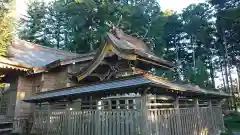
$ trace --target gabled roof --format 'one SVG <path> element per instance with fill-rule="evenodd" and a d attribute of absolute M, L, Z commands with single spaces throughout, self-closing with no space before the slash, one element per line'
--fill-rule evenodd
<path fill-rule="evenodd" d="M 111 50 L 113 52 L 117 55 L 125 59 L 132 60 L 138 60 L 150 63 L 154 65 L 163 66 L 163 67 L 172 68 L 173 64 L 169 62 L 157 57 L 145 43 L 140 40 L 136 38 L 126 34 L 119 29 L 115 28 L 115 29 L 108 33 L 107 34 L 106 42 L 101 46 L 98 52 L 94 52 L 85 54 L 78 54 L 52 48 L 39 45 L 22 40 L 18 39 L 14 39 L 8 48 L 8 53 L 7 53 L 9 57 L 1 57 L 1 67 L 8 67 L 14 69 L 20 69 L 26 71 L 32 71 L 28 73 L 37 73 L 34 71 L 40 72 L 45 71 L 49 69 L 64 65 L 68 65 L 68 64 L 87 61 L 92 60 L 91 64 L 83 70 L 76 74 L 83 77 L 87 75 L 98 66 L 103 59 L 108 56 L 108 52 Z M 8 64 L 8 66 L 5 65 Z"/>
<path fill-rule="evenodd" d="M 147 45 L 143 42 L 134 37 L 131 36 L 124 33 L 119 29 L 115 29 L 116 32 L 109 32 L 107 34 L 106 42 L 105 42 L 99 47 L 98 51 L 84 54 L 80 54 L 79 56 L 71 58 L 61 59 L 57 60 L 45 66 L 48 68 L 55 68 L 55 67 L 74 63 L 92 60 L 96 59 L 101 57 L 101 58 L 108 57 L 107 53 L 109 53 L 105 50 L 104 52 L 103 48 L 107 48 L 105 46 L 111 45 L 113 47 L 111 48 L 107 47 L 110 49 L 119 56 L 126 59 L 131 59 L 135 60 L 137 59 L 143 61 L 149 62 L 155 65 L 161 66 L 169 68 L 171 68 L 175 66 L 170 62 L 162 59 L 155 55 Z"/>
<path fill-rule="evenodd" d="M 34 70 L 44 70 L 45 66 L 46 65 L 57 60 L 62 59 L 70 58 L 79 56 L 77 54 L 52 48 L 39 45 L 32 43 L 19 39 L 13 39 L 11 44 L 8 47 L 7 53 L 8 57 L 5 57 L 1 56 L 0 59 L 0 67 L 3 68 L 8 68 L 16 70 L 21 70 L 25 71 Z"/>
<path fill-rule="evenodd" d="M 11 57 L 7 59 L 20 63 L 27 66 L 36 67 L 43 67 L 48 64 L 54 61 L 61 59 L 69 58 L 78 56 L 78 54 L 53 48 L 48 47 L 39 45 L 22 40 L 18 39 L 14 39 L 12 42 L 12 43 L 8 48 L 8 55 L 12 56 Z"/>
<path fill-rule="evenodd" d="M 104 59 L 105 58 L 113 53 L 124 59 L 129 60 L 137 60 L 152 64 L 152 65 L 159 66 L 172 69 L 175 66 L 170 62 L 166 61 L 158 57 L 152 52 L 151 51 L 150 47 L 140 40 L 136 38 L 126 34 L 119 29 L 115 28 L 115 29 L 111 30 L 111 32 L 108 32 L 105 41 L 101 46 L 93 59 L 89 64 L 89 65 L 85 67 L 80 71 L 76 73 L 73 74 L 73 76 L 77 76 L 77 77 L 79 81 L 83 79 L 94 71 L 101 63 Z"/>
<path fill-rule="evenodd" d="M 145 43 L 140 40 L 136 38 L 126 34 L 119 29 L 115 28 L 115 29 L 108 33 L 107 32 L 107 37 L 104 43 L 97 52 L 95 52 L 84 54 L 78 54 L 52 48 L 39 45 L 22 40 L 18 39 L 14 39 L 8 48 L 8 57 L 2 57 L 1 64 L 0 66 L 5 68 L 8 67 L 13 69 L 17 69 L 25 71 L 31 71 L 27 73 L 33 73 L 45 71 L 56 67 L 70 64 L 80 62 L 88 61 L 92 61 L 86 68 L 76 74 L 78 76 L 83 78 L 93 71 L 101 62 L 104 58 L 109 56 L 109 51 L 113 52 L 117 55 L 125 59 L 132 60 L 138 60 L 153 64 L 154 65 L 161 66 L 169 68 L 173 68 L 173 64 L 169 62 L 157 57 Z"/>
<path fill-rule="evenodd" d="M 191 85 L 186 85 L 174 83 L 170 81 L 160 77 L 151 75 L 149 74 L 146 74 L 142 75 L 135 75 L 130 77 L 124 78 L 115 79 L 113 80 L 103 81 L 86 85 L 71 87 L 55 90 L 39 93 L 31 97 L 28 97 L 24 99 L 24 101 L 32 103 L 44 102 L 53 100 L 54 99 L 58 99 L 65 98 L 73 96 L 80 96 L 84 94 L 109 93 L 107 94 L 115 93 L 122 94 L 124 93 L 139 92 L 139 91 L 135 89 L 131 89 L 135 91 L 130 91 L 125 88 L 130 87 L 146 85 L 150 85 L 163 88 L 177 92 L 191 93 L 193 95 L 218 96 L 216 97 L 228 97 L 229 95 L 223 92 L 222 92 L 207 90 Z M 164 91 L 164 89 L 157 89 L 156 93 L 159 92 Z"/>
<path fill-rule="evenodd" d="M 168 61 L 162 59 L 157 56 L 153 53 L 148 45 L 147 45 L 142 41 L 136 38 L 126 34 L 121 30 L 116 28 L 113 33 L 107 33 L 108 37 L 107 40 L 108 38 L 109 43 L 111 43 L 114 47 L 116 49 L 124 55 L 135 55 L 136 59 L 142 60 L 146 60 L 149 62 L 154 62 L 151 64 L 162 66 L 169 68 L 175 67 L 174 66 L 174 64 Z M 113 34 L 114 33 L 116 34 Z"/>

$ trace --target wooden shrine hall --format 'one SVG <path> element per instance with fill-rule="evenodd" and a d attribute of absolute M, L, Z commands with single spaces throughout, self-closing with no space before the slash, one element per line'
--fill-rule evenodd
<path fill-rule="evenodd" d="M 81 55 L 29 44 L 28 51 L 23 51 L 25 55 L 29 50 L 29 55 L 34 51 L 38 52 L 37 57 L 31 57 L 30 62 L 26 62 L 24 55 L 19 56 L 13 55 L 11 61 L 18 60 L 27 69 L 16 75 L 15 80 L 9 79 L 13 76 L 12 72 L 7 72 L 2 80 L 9 83 L 16 82 L 17 101 L 15 105 L 13 132 L 24 133 L 30 133 L 42 135 L 216 135 L 225 130 L 224 129 L 222 106 L 224 99 L 228 98 L 229 94 L 222 92 L 204 89 L 194 85 L 175 82 L 170 81 L 165 78 L 154 75 L 152 70 L 160 68 L 167 70 L 172 70 L 173 64 L 158 57 L 152 52 L 151 46 L 134 37 L 126 34 L 121 30 L 117 28 L 113 28 L 108 32 L 104 42 L 96 52 Z M 22 124 L 22 119 L 29 121 Z M 19 59 L 24 56 L 21 62 Z"/>

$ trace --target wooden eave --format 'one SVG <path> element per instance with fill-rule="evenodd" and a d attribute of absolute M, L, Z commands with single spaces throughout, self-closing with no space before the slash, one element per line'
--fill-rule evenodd
<path fill-rule="evenodd" d="M 99 51 L 97 53 L 93 59 L 88 65 L 89 66 L 84 67 L 81 71 L 75 74 L 73 74 L 71 75 L 77 76 L 79 82 L 81 80 L 90 74 L 93 70 L 97 68 L 99 64 L 100 64 L 107 54 L 110 49 L 110 46 L 105 43 L 101 46 L 101 47 Z"/>
<path fill-rule="evenodd" d="M 13 70 L 26 71 L 34 69 L 32 68 L 34 67 L 30 67 L 20 64 L 15 64 L 7 63 L 3 61 L 0 61 L 0 70 L 1 68 L 4 69 L 9 69 Z"/>
<path fill-rule="evenodd" d="M 114 38 L 110 38 L 114 36 L 110 33 L 108 33 L 107 41 L 114 47 L 114 49 L 118 50 L 120 52 L 125 54 L 126 55 L 132 55 L 135 61 L 137 59 L 144 61 L 145 62 L 147 62 L 156 66 L 163 67 L 170 69 L 174 67 L 174 64 L 168 61 L 162 59 L 156 56 L 152 53 L 144 52 L 143 51 L 132 48 L 128 49 L 120 47 L 122 45 L 118 45 L 118 44 L 115 40 L 114 42 Z"/>
<path fill-rule="evenodd" d="M 47 67 L 45 68 L 49 70 L 50 69 L 55 68 L 59 66 L 69 65 L 70 64 L 75 63 L 88 61 L 93 59 L 96 54 L 96 52 L 92 52 L 92 53 L 83 54 L 79 56 L 71 58 L 57 60 L 53 62 L 48 64 L 44 67 Z"/>
<path fill-rule="evenodd" d="M 138 60 L 153 64 L 154 65 L 161 67 L 168 68 L 166 69 L 171 69 L 175 66 L 174 64 L 170 62 L 157 57 L 158 56 L 151 55 L 153 54 L 149 54 L 136 50 L 133 52 L 138 56 L 137 58 Z"/>

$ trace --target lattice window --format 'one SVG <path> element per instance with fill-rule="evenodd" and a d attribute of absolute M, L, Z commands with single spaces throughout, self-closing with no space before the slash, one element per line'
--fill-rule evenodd
<path fill-rule="evenodd" d="M 40 85 L 36 85 L 35 90 L 36 94 L 37 93 L 41 92 L 41 86 Z"/>
<path fill-rule="evenodd" d="M 194 99 L 190 99 L 184 98 L 183 99 L 179 99 L 179 107 L 182 108 L 186 108 L 195 107 Z"/>
<path fill-rule="evenodd" d="M 165 100 L 156 98 L 153 98 L 149 99 L 147 106 L 148 106 L 148 109 L 154 109 L 169 108 L 173 108 L 174 107 L 173 102 L 174 101 L 169 100 Z"/>
<path fill-rule="evenodd" d="M 130 99 L 132 98 L 127 99 L 123 98 L 118 98 L 120 99 L 109 99 L 103 100 L 102 99 L 101 104 L 102 107 L 100 108 L 105 110 L 108 109 L 137 109 L 136 99 Z"/>

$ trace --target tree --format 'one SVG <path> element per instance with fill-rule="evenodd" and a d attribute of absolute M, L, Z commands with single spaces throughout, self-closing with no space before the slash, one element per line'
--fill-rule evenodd
<path fill-rule="evenodd" d="M 224 69 L 223 77 L 224 81 L 223 83 L 225 87 L 224 90 L 234 95 L 233 82 L 232 74 L 231 70 L 235 67 L 236 67 L 238 75 L 238 78 L 240 78 L 239 68 L 240 58 L 239 60 L 240 52 L 240 46 L 239 48 L 240 39 L 239 41 L 240 36 L 239 32 L 240 24 L 239 17 L 240 19 L 240 4 L 239 0 L 222 0 L 224 1 L 211 0 L 210 2 L 215 8 L 217 12 L 216 13 L 216 23 L 217 33 L 216 35 L 219 46 L 220 44 L 218 53 L 219 51 L 220 62 L 222 66 L 223 64 L 222 72 Z M 236 101 L 235 96 L 233 96 L 233 102 L 234 100 L 235 109 L 236 111 Z"/>
<path fill-rule="evenodd" d="M 166 59 L 176 62 L 177 67 L 177 80 L 183 80 L 187 82 L 194 83 L 203 87 L 209 87 L 214 88 L 215 80 L 214 82 L 215 77 L 214 72 L 215 74 L 213 62 L 214 64 L 213 58 L 215 57 L 214 38 L 214 33 L 215 31 L 213 21 L 208 21 L 213 18 L 212 10 L 210 6 L 205 3 L 195 5 L 194 4 L 189 6 L 180 14 L 173 14 L 168 17 L 168 20 L 165 26 L 164 35 L 166 43 L 166 48 L 164 53 L 166 53 Z M 204 76 L 199 76 L 200 71 Z"/>
<path fill-rule="evenodd" d="M 193 4 L 184 9 L 182 13 L 175 13 L 171 11 L 162 11 L 156 0 L 127 0 L 123 1 L 97 0 L 80 0 L 78 3 L 64 0 L 56 0 L 47 4 L 39 1 L 35 0 L 37 4 L 30 4 L 27 17 L 21 21 L 24 27 L 20 30 L 20 37 L 27 40 L 44 45 L 67 50 L 78 53 L 84 53 L 93 51 L 97 49 L 109 28 L 106 22 L 115 24 L 122 28 L 127 34 L 133 35 L 151 45 L 153 51 L 159 56 L 176 63 L 176 71 L 170 72 L 159 70 L 155 71 L 157 74 L 165 76 L 172 80 L 184 81 L 189 83 L 193 83 L 202 87 L 215 88 L 216 73 L 223 71 L 224 79 L 223 85 L 230 88 L 231 82 L 231 77 L 229 74 L 235 66 L 240 72 L 239 55 L 240 51 L 239 46 L 240 37 L 239 28 L 239 2 L 233 3 L 237 0 L 226 0 L 222 3 L 215 0 L 212 0 L 213 6 L 207 3 Z"/>
<path fill-rule="evenodd" d="M 1 4 L 0 11 L 0 55 L 6 55 L 6 53 L 7 47 L 10 42 L 12 38 L 13 31 L 11 30 L 13 30 L 12 27 L 13 29 L 12 23 L 13 19 L 11 15 L 10 15 L 12 8 L 11 10 L 12 4 L 13 1 L 3 2 L 3 0 L 0 4 Z"/>
<path fill-rule="evenodd" d="M 174 77 L 176 80 L 180 80 L 182 72 L 181 69 L 181 61 L 182 55 L 180 55 L 185 53 L 185 52 L 182 48 L 182 42 L 181 44 L 183 29 L 183 25 L 179 15 L 175 13 L 168 16 L 167 22 L 164 27 L 164 38 L 166 45 L 166 51 L 163 53 L 166 53 L 165 58 L 166 59 L 170 61 L 175 61 L 176 69 L 176 71 Z"/>
<path fill-rule="evenodd" d="M 29 41 L 45 45 L 51 46 L 62 49 L 66 49 L 74 52 L 81 53 L 90 52 L 96 50 L 101 42 L 104 35 L 108 30 L 107 22 L 111 22 L 118 25 L 128 34 L 133 34 L 139 38 L 144 39 L 152 44 L 155 49 L 157 54 L 162 54 L 161 52 L 164 47 L 163 33 L 163 29 L 166 18 L 160 9 L 158 4 L 155 0 L 117 1 L 112 2 L 108 0 L 104 1 L 94 1 L 93 8 L 89 8 L 89 4 L 83 3 L 80 4 L 62 0 L 56 0 L 52 3 L 48 3 L 48 6 L 35 0 L 35 4 L 29 4 L 29 7 L 27 19 L 22 19 L 22 23 L 25 27 L 19 31 L 20 37 Z M 42 8 L 47 9 L 41 11 Z M 41 42 L 43 41 L 48 43 Z"/>
<path fill-rule="evenodd" d="M 50 40 L 46 37 L 48 37 L 48 33 L 46 33 L 46 28 L 44 28 L 49 26 L 46 23 L 45 25 L 44 19 L 46 16 L 46 12 L 47 7 L 45 3 L 39 0 L 35 0 L 28 3 L 28 6 L 27 15 L 21 18 L 20 23 L 19 34 L 18 32 L 19 37 L 26 40 L 37 44 L 41 44 L 47 46 L 51 46 Z"/>

